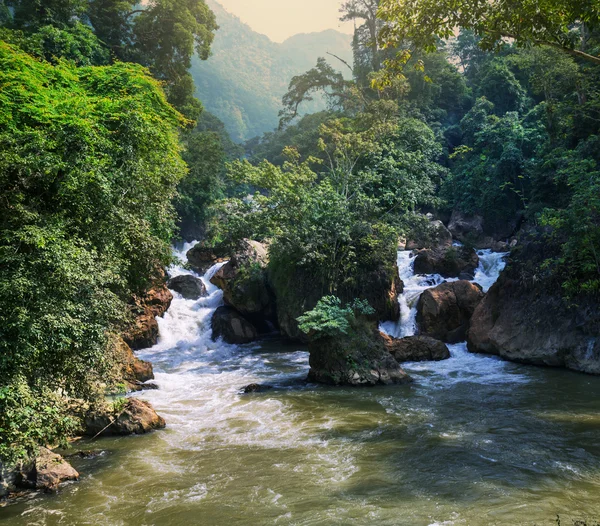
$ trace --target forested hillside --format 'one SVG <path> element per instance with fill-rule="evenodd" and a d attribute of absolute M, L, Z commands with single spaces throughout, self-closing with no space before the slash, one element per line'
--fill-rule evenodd
<path fill-rule="evenodd" d="M 297 35 L 280 44 L 272 42 L 265 36 L 255 32 L 236 17 L 225 10 L 217 3 L 211 0 L 209 4 L 215 12 L 219 28 L 212 49 L 212 56 L 206 61 L 195 60 L 192 69 L 198 96 L 208 110 L 224 122 L 233 140 L 240 142 L 272 130 L 277 127 L 282 95 L 286 92 L 292 77 L 305 71 L 313 65 L 318 57 L 330 52 L 351 63 L 352 59 L 351 36 L 330 30 L 319 33 Z M 320 97 L 314 103 L 306 107 L 306 113 L 324 109 L 325 105 Z"/>

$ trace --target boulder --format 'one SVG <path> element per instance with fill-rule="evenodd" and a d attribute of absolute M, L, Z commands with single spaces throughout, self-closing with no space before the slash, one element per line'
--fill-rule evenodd
<path fill-rule="evenodd" d="M 131 306 L 131 310 L 135 320 L 131 327 L 123 334 L 123 339 L 133 350 L 137 350 L 152 347 L 157 343 L 159 335 L 159 329 L 156 317 L 162 317 L 169 307 L 173 298 L 172 294 L 168 289 L 165 283 L 156 285 L 151 289 L 142 297 L 135 297 Z"/>
<path fill-rule="evenodd" d="M 230 307 L 224 306 L 218 308 L 213 315 L 211 322 L 212 334 L 212 338 L 215 342 L 218 338 L 222 338 L 227 344 L 243 344 L 252 342 L 257 340 L 259 336 L 257 329 L 237 311 Z"/>
<path fill-rule="evenodd" d="M 400 363 L 422 361 L 440 361 L 450 358 L 450 352 L 447 346 L 443 342 L 427 336 L 412 336 L 399 339 L 382 334 L 388 352 Z"/>
<path fill-rule="evenodd" d="M 107 405 L 101 408 L 97 408 L 85 414 L 83 418 L 84 428 L 83 435 L 93 437 L 97 435 L 104 436 L 123 435 L 144 434 L 156 429 L 160 429 L 166 426 L 165 420 L 157 414 L 149 402 L 133 398 L 128 398 L 123 407 L 116 407 L 113 405 Z"/>
<path fill-rule="evenodd" d="M 167 283 L 167 287 L 172 290 L 181 294 L 184 299 L 192 300 L 196 300 L 202 297 L 206 297 L 208 294 L 205 286 L 201 279 L 189 274 L 187 275 L 181 275 L 170 279 Z"/>
<path fill-rule="evenodd" d="M 411 378 L 400 368 L 399 364 L 387 350 L 379 331 L 371 326 L 365 328 L 354 328 L 351 334 L 324 338 L 309 342 L 309 360 L 310 368 L 308 380 L 329 385 L 364 386 L 400 384 L 413 382 Z"/>
<path fill-rule="evenodd" d="M 445 283 L 423 292 L 417 304 L 417 322 L 419 329 L 419 333 L 449 343 L 457 343 L 465 340 L 473 312 L 484 296 L 480 286 L 464 280 L 455 282 Z"/>
<path fill-rule="evenodd" d="M 61 483 L 69 481 L 78 480 L 79 474 L 70 464 L 59 455 L 54 453 L 45 447 L 41 447 L 37 457 L 31 462 L 21 467 L 17 472 L 15 482 L 16 487 L 23 489 L 28 489 L 50 491 L 54 491 Z"/>
<path fill-rule="evenodd" d="M 453 240 L 452 234 L 440 220 L 431 220 L 423 232 L 418 232 L 413 238 L 406 241 L 404 248 L 406 250 L 426 249 L 445 248 L 452 246 Z"/>
<path fill-rule="evenodd" d="M 600 374 L 600 311 L 597 297 L 583 294 L 569 300 L 564 298 L 560 287 L 550 272 L 543 267 L 543 263 L 559 254 L 560 246 L 553 246 L 552 240 L 541 235 L 525 241 L 512 251 L 506 268 L 474 311 L 468 335 L 468 349 L 472 352 L 496 355 L 515 362 L 564 368 L 596 375 Z"/>
<path fill-rule="evenodd" d="M 120 376 L 127 385 L 128 389 L 132 391 L 138 391 L 145 388 L 142 384 L 154 378 L 153 367 L 151 363 L 140 359 L 135 356 L 130 346 L 121 338 L 115 338 L 112 345 L 114 354 L 116 361 L 119 365 L 120 371 Z"/>
<path fill-rule="evenodd" d="M 227 260 L 231 255 L 231 248 L 224 246 L 220 246 L 212 247 L 208 246 L 203 242 L 201 242 L 192 247 L 186 254 L 187 259 L 190 266 L 201 275 L 205 274 L 207 270 L 216 264 Z"/>
<path fill-rule="evenodd" d="M 473 279 L 476 270 L 479 264 L 479 257 L 474 249 L 463 246 L 450 246 L 450 247 L 431 249 L 425 249 L 417 252 L 414 263 L 414 270 L 416 274 L 439 274 L 446 278 L 450 278 Z"/>
<path fill-rule="evenodd" d="M 225 304 L 232 307 L 263 332 L 270 332 L 276 319 L 274 297 L 269 286 L 267 273 L 268 257 L 267 245 L 251 240 L 243 240 L 235 255 L 215 273 L 210 282 L 223 290 Z"/>
<path fill-rule="evenodd" d="M 462 242 L 473 242 L 474 240 L 478 240 L 484 237 L 484 220 L 482 216 L 478 215 L 468 215 L 458 210 L 454 210 L 448 225 L 448 229 L 454 238 L 459 240 Z M 486 247 L 477 247 L 480 248 L 488 248 Z"/>

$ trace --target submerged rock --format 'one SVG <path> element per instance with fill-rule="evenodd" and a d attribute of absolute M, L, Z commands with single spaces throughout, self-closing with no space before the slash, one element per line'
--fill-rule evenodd
<path fill-rule="evenodd" d="M 309 343 L 309 360 L 310 368 L 308 380 L 331 385 L 364 386 L 399 384 L 412 382 L 412 378 L 400 368 L 399 364 L 387 350 L 384 341 L 379 332 L 372 327 L 353 329 L 353 334 L 324 338 Z"/>
<path fill-rule="evenodd" d="M 15 481 L 16 488 L 50 491 L 54 491 L 62 483 L 74 480 L 78 480 L 79 474 L 70 464 L 59 455 L 54 453 L 43 446 L 39 451 L 38 456 L 30 463 L 23 466 L 17 470 Z"/>
<path fill-rule="evenodd" d="M 245 394 L 256 393 L 264 392 L 273 389 L 273 387 L 268 385 L 252 384 L 246 386 L 241 389 L 241 392 Z"/>
<path fill-rule="evenodd" d="M 107 406 L 102 409 L 97 409 L 87 413 L 83 419 L 85 436 L 102 436 L 121 435 L 144 434 L 156 429 L 160 429 L 166 426 L 165 420 L 157 414 L 149 402 L 133 398 L 128 398 L 122 408 L 116 408 L 113 406 Z"/>
<path fill-rule="evenodd" d="M 446 278 L 450 278 L 473 279 L 476 270 L 479 264 L 479 258 L 474 249 L 462 246 L 452 246 L 448 247 L 431 249 L 426 249 L 418 251 L 414 262 L 414 270 L 416 274 L 439 274 Z"/>
<path fill-rule="evenodd" d="M 187 274 L 189 275 L 183 275 L 172 278 L 167 282 L 167 287 L 181 294 L 184 299 L 195 300 L 208 295 L 206 288 L 202 280 L 194 276 Z"/>
<path fill-rule="evenodd" d="M 472 352 L 496 355 L 508 360 L 530 364 L 559 367 L 592 374 L 600 374 L 600 310 L 597 298 L 584 295 L 566 300 L 552 275 L 541 268 L 543 262 L 556 256 L 560 249 L 543 236 L 539 235 L 531 240 L 527 240 L 512 252 L 507 267 L 475 310 L 468 335 L 468 349 Z"/>
<path fill-rule="evenodd" d="M 233 344 L 243 344 L 252 342 L 257 340 L 259 336 L 257 329 L 237 311 L 230 307 L 223 306 L 218 308 L 213 315 L 211 322 L 212 334 L 213 341 L 222 338 L 226 343 Z"/>
<path fill-rule="evenodd" d="M 382 334 L 387 350 L 399 363 L 419 361 L 440 361 L 450 358 L 450 352 L 447 346 L 443 342 L 427 336 L 412 336 L 399 339 Z"/>
<path fill-rule="evenodd" d="M 481 287 L 468 281 L 457 281 L 442 284 L 434 288 L 424 291 L 417 304 L 417 322 L 419 329 L 419 333 L 449 343 L 457 343 L 465 340 L 473 312 L 484 296 Z"/>

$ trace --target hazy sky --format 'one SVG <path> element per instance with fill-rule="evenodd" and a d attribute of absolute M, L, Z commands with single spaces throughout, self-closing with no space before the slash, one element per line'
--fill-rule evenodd
<path fill-rule="evenodd" d="M 352 23 L 341 24 L 338 20 L 341 0 L 218 0 L 228 11 L 234 14 L 258 32 L 266 35 L 274 41 L 280 42 L 295 34 L 320 31 L 331 28 L 350 33 L 352 29 Z"/>

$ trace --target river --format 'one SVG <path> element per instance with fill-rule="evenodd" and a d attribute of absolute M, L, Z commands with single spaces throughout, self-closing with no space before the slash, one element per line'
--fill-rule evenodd
<path fill-rule="evenodd" d="M 103 454 L 91 460 L 72 460 L 82 475 L 81 481 L 64 486 L 57 495 L 38 495 L 0 509 L 0 523 L 14 525 L 303 525 L 552 525 L 560 514 L 563 526 L 577 519 L 600 520 L 600 379 L 567 371 L 524 366 L 466 352 L 465 344 L 451 345 L 452 359 L 434 363 L 406 364 L 405 369 L 416 379 L 413 385 L 369 388 L 334 388 L 305 383 L 309 356 L 303 347 L 272 340 L 255 345 L 232 346 L 210 341 L 210 317 L 222 300 L 222 293 L 208 282 L 212 269 L 203 277 L 211 296 L 195 302 L 176 297 L 168 313 L 160 321 L 161 337 L 158 345 L 138 355 L 153 362 L 160 389 L 142 393 L 167 420 L 168 429 L 145 436 L 103 439 L 78 445 L 83 449 L 103 449 Z M 441 281 L 439 276 L 413 276 L 411 255 L 399 252 L 399 267 L 407 289 L 400 299 L 403 322 L 382 324 L 385 331 L 402 337 L 414 333 L 414 305 L 421 291 Z M 504 265 L 502 255 L 483 252 L 475 280 L 487 290 Z M 259 394 L 239 395 L 239 388 L 251 383 L 269 384 L 274 388 Z M 171 274 L 187 273 L 183 267 L 174 267 Z"/>

